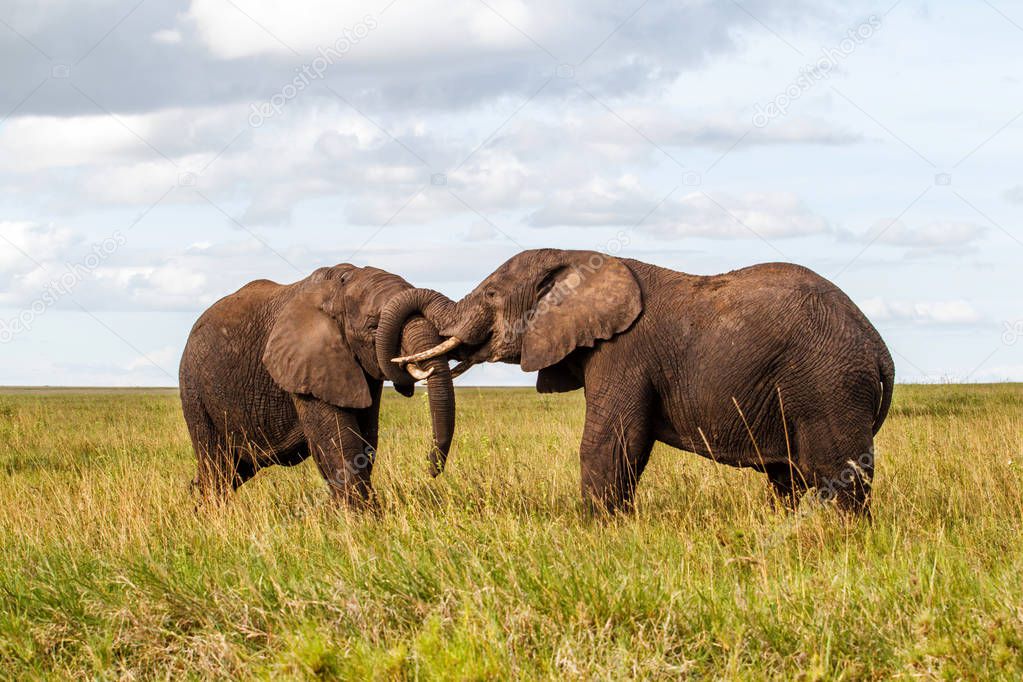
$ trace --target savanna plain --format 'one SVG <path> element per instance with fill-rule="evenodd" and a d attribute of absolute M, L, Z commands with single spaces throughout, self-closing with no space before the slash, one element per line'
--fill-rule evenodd
<path fill-rule="evenodd" d="M 384 404 L 380 453 L 373 476 L 380 503 L 377 513 L 352 513 L 333 507 L 313 463 L 263 471 L 224 507 L 195 511 L 188 487 L 195 465 L 176 393 L 171 390 L 6 390 L 0 393 L 0 672 L 3 678 L 317 678 L 433 679 L 718 677 L 756 679 L 1019 678 L 1023 671 L 1023 386 L 897 386 L 895 407 L 879 438 L 872 522 L 844 518 L 810 499 L 794 514 L 775 506 L 765 477 L 658 446 L 641 483 L 636 514 L 597 520 L 584 513 L 578 491 L 577 447 L 584 410 L 582 395 L 540 396 L 530 389 L 460 389 L 457 441 L 446 473 L 434 481 L 427 474 L 428 410 L 422 393 L 408 401 L 391 392 Z"/>

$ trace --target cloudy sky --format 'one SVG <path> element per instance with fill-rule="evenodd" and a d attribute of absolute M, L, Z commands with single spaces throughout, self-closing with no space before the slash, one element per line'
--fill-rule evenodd
<path fill-rule="evenodd" d="M 1023 380 L 1023 299 L 1020 295 L 1023 219 L 1023 1 L 829 3 L 805 1 L 385 0 L 367 2 L 240 0 L 4 0 L 0 16 L 0 384 L 173 385 L 188 330 L 204 307 L 256 277 L 293 282 L 324 263 L 373 264 L 457 298 L 518 250 L 543 246 L 599 249 L 702 275 L 775 259 L 803 263 L 839 284 L 864 310 L 890 342 L 902 381 Z M 463 377 L 464 384 L 528 383 L 517 367 L 488 366 Z"/>

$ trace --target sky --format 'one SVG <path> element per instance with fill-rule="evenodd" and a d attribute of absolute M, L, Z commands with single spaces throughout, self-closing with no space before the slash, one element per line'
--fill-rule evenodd
<path fill-rule="evenodd" d="M 255 278 L 294 282 L 322 265 L 344 262 L 381 267 L 457 299 L 517 251 L 540 247 L 594 249 L 695 274 L 715 274 L 763 261 L 803 263 L 842 287 L 877 326 L 893 352 L 900 382 L 1023 380 L 1023 297 L 1019 296 L 1023 240 L 1023 1 L 871 2 L 600 0 L 381 0 L 373 2 L 238 0 L 3 0 L 0 20 L 0 385 L 176 385 L 178 361 L 192 323 L 207 306 Z M 509 365 L 485 365 L 459 379 L 465 385 L 530 384 L 534 378 Z"/>

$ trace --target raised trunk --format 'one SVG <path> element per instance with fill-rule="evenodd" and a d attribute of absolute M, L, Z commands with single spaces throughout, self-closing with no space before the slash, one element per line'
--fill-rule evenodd
<path fill-rule="evenodd" d="M 455 424 L 455 397 L 451 374 L 446 356 L 422 362 L 421 369 L 433 372 L 427 381 L 433 436 L 433 444 L 429 454 L 430 470 L 432 476 L 436 476 L 443 472 L 453 439 Z M 423 317 L 415 316 L 403 328 L 403 340 L 401 346 L 406 352 L 419 352 L 440 343 L 441 339 L 435 327 Z"/>
<path fill-rule="evenodd" d="M 454 303 L 442 294 L 433 290 L 416 288 L 406 290 L 393 298 L 382 310 L 376 334 L 376 344 L 378 364 L 386 377 L 397 385 L 412 385 L 416 380 L 401 367 L 391 360 L 401 355 L 401 339 L 408 320 L 415 315 L 423 315 L 431 322 L 435 330 L 448 326 L 453 318 Z M 418 350 L 424 350 L 431 346 L 427 346 Z"/>

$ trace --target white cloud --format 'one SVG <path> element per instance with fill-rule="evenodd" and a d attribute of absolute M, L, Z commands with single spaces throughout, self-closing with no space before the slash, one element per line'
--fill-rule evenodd
<path fill-rule="evenodd" d="M 749 193 L 736 197 L 723 196 L 715 197 L 703 192 L 694 192 L 681 197 L 676 208 L 668 201 L 668 212 L 657 211 L 664 222 L 655 220 L 653 229 L 667 236 L 703 236 L 713 238 L 788 238 L 821 234 L 829 231 L 827 220 L 813 212 L 794 194 L 789 192 Z"/>
<path fill-rule="evenodd" d="M 634 181 L 666 162 L 663 154 L 623 121 L 586 98 L 567 97 L 558 110 L 535 109 L 534 115 L 509 120 L 483 118 L 483 112 L 401 114 L 375 123 L 335 99 L 306 92 L 285 104 L 282 115 L 253 130 L 248 127 L 249 110 L 245 106 L 177 108 L 127 116 L 21 117 L 0 135 L 0 182 L 12 192 L 57 185 L 63 189 L 48 208 L 72 213 L 89 204 L 148 206 L 189 175 L 201 192 L 218 204 L 243 199 L 249 203 L 237 216 L 247 226 L 290 226 L 294 209 L 307 200 L 327 196 L 344 197 L 347 222 L 381 225 L 437 172 L 446 173 L 447 185 L 429 187 L 401 212 L 402 221 L 422 223 L 445 217 L 510 210 L 528 216 L 533 225 L 636 223 L 659 198 L 620 185 L 625 177 Z M 733 145 L 744 133 L 743 124 L 726 118 L 696 120 L 669 116 L 650 104 L 621 109 L 655 139 L 672 150 Z M 813 233 L 822 229 L 799 207 L 786 207 L 784 194 L 766 196 L 763 211 L 740 205 L 736 208 L 750 227 L 774 236 Z M 721 221 L 707 227 L 717 209 L 698 196 L 675 208 L 688 219 L 659 229 L 666 234 L 721 234 Z M 782 126 L 748 136 L 744 145 L 799 144 L 829 139 L 828 131 L 790 132 Z M 186 182 L 163 203 L 205 203 Z M 782 226 L 768 213 L 794 211 L 792 225 Z M 603 176 L 610 167 L 624 173 L 617 181 Z M 587 191 L 598 201 L 591 207 Z M 564 216 L 569 207 L 579 215 Z"/>
<path fill-rule="evenodd" d="M 987 228 L 971 222 L 940 220 L 933 221 L 912 228 L 902 220 L 884 219 L 876 222 L 868 231 L 861 233 L 843 231 L 839 234 L 843 239 L 868 243 L 876 243 L 928 251 L 948 251 L 959 252 L 973 246 L 989 232 Z"/>
<path fill-rule="evenodd" d="M 146 310 L 191 309 L 212 301 L 205 270 L 209 265 L 200 257 L 172 254 L 155 257 L 140 250 L 131 251 L 129 237 L 121 233 L 93 242 L 67 228 L 48 224 L 0 221 L 0 282 L 2 289 L 0 304 L 23 309 L 44 300 L 47 306 L 74 307 L 71 298 L 91 310 L 106 309 L 133 309 Z"/>
<path fill-rule="evenodd" d="M 92 165 L 105 158 L 110 159 L 120 157 L 149 158 L 150 151 L 141 149 L 142 143 L 112 117 L 101 115 L 72 117 L 30 116 L 14 118 L 0 129 L 0 170 L 22 172 L 81 165 Z M 127 116 L 127 123 L 143 135 L 151 132 L 146 116 Z"/>
<path fill-rule="evenodd" d="M 839 145 L 856 143 L 863 139 L 861 134 L 838 128 L 833 124 L 820 120 L 800 118 L 780 121 L 768 127 L 754 128 L 748 118 L 737 116 L 735 112 L 705 113 L 680 115 L 660 107 L 631 105 L 627 107 L 616 107 L 616 116 L 593 116 L 583 122 L 581 133 L 604 143 L 635 144 L 638 129 L 652 140 L 664 146 L 705 147 L 722 150 L 730 149 L 740 144 L 744 146 L 806 144 Z M 628 121 L 629 126 L 624 125 L 621 119 Z"/>
<path fill-rule="evenodd" d="M 989 382 L 1004 382 L 1008 381 L 1015 382 L 1023 381 L 1023 364 L 1005 364 L 989 367 L 984 367 L 976 371 L 969 379 L 972 382 L 986 383 Z"/>
<path fill-rule="evenodd" d="M 158 264 L 144 264 L 104 268 L 97 272 L 90 299 L 94 300 L 102 295 L 123 308 L 145 310 L 189 310 L 201 305 L 213 303 L 214 297 L 208 290 L 209 281 L 207 274 L 193 260 L 186 257 L 174 256 Z"/>
<path fill-rule="evenodd" d="M 529 95 L 562 64 L 575 65 L 577 73 L 598 93 L 654 92 L 686 72 L 743 45 L 743 31 L 761 32 L 760 21 L 779 31 L 834 18 L 834 10 L 803 0 L 745 0 L 742 9 L 729 3 L 653 0 L 635 8 L 608 0 L 555 0 L 541 4 L 515 0 L 472 0 L 397 2 L 307 0 L 298 8 L 269 0 L 190 0 L 184 13 L 180 3 L 136 3 L 129 0 L 99 0 L 88 2 L 6 0 L 5 20 L 37 44 L 71 57 L 89 52 L 87 68 L 75 69 L 75 85 L 113 111 L 150 111 L 162 107 L 221 105 L 247 100 L 254 93 L 269 93 L 288 82 L 324 48 L 341 52 L 327 78 L 363 106 L 384 104 L 394 110 L 440 109 L 449 111 Z M 0 111 L 7 111 L 38 82 L 43 69 L 24 68 L 25 45 L 14 32 L 0 32 L 0 79 L 11 99 Z M 72 114 L 95 111 L 95 105 L 71 88 L 55 89 L 33 100 L 27 113 Z M 552 84 L 540 97 L 559 96 L 573 85 L 566 78 Z M 111 33 L 111 23 L 130 12 L 130 22 Z"/>
<path fill-rule="evenodd" d="M 1023 204 L 1023 185 L 1017 185 L 1005 191 L 1003 195 L 1006 201 L 1015 204 Z"/>
<path fill-rule="evenodd" d="M 142 232 L 132 231 L 99 259 L 91 259 L 96 245 L 63 227 L 0 222 L 0 232 L 23 248 L 31 249 L 38 264 L 25 258 L 0 238 L 0 265 L 5 279 L 0 279 L 0 305 L 14 311 L 27 309 L 46 295 L 47 308 L 77 311 L 79 305 L 92 312 L 199 312 L 223 296 L 256 279 L 270 278 L 283 283 L 297 281 L 322 265 L 353 261 L 360 266 L 370 264 L 399 274 L 415 284 L 439 279 L 458 281 L 479 275 L 479 262 L 497 265 L 516 251 L 515 245 L 504 239 L 484 239 L 453 251 L 447 246 L 426 241 L 416 246 L 382 238 L 355 251 L 361 240 L 346 239 L 343 230 L 335 240 L 325 240 L 323 244 L 275 245 L 273 252 L 261 242 L 239 230 L 230 230 L 226 241 L 191 243 L 180 248 L 146 246 Z M 75 274 L 74 280 L 61 280 L 67 272 Z"/>
<path fill-rule="evenodd" d="M 614 32 L 618 47 L 627 46 L 632 54 L 622 53 L 618 58 L 633 57 L 638 50 L 655 55 L 659 50 L 689 55 L 689 60 L 698 60 L 703 50 L 723 49 L 731 44 L 728 28 L 753 22 L 747 14 L 711 3 L 686 3 L 651 2 L 632 18 L 629 9 L 608 1 L 583 3 L 576 0 L 556 0 L 540 5 L 519 0 L 493 0 L 489 2 L 422 0 L 409 6 L 398 3 L 381 12 L 381 3 L 363 0 L 339 3 L 328 0 L 308 0 L 300 12 L 272 0 L 238 0 L 234 4 L 213 0 L 193 0 L 186 16 L 209 51 L 223 59 L 236 59 L 261 55 L 291 56 L 291 48 L 305 54 L 334 43 L 361 25 L 370 24 L 370 34 L 356 43 L 347 58 L 359 63 L 401 61 L 411 65 L 472 57 L 476 62 L 509 54 L 550 59 L 543 49 L 553 50 L 564 64 L 578 64 Z M 748 3 L 760 18 L 786 23 L 805 13 L 803 3 L 782 3 L 754 0 Z"/>
<path fill-rule="evenodd" d="M 874 298 L 863 301 L 860 306 L 866 315 L 874 321 L 883 322 L 896 322 L 929 325 L 970 325 L 981 321 L 982 317 L 972 304 L 963 300 L 957 300 L 930 302 L 912 302 Z"/>
<path fill-rule="evenodd" d="M 61 290 L 76 288 L 84 273 L 89 273 L 89 268 L 83 266 L 85 260 L 93 255 L 92 246 L 83 238 L 68 228 L 49 224 L 21 221 L 0 221 L 0 304 L 18 307 L 29 307 L 42 301 L 44 291 L 52 291 L 54 283 L 63 278 L 64 286 Z"/>
<path fill-rule="evenodd" d="M 463 238 L 467 241 L 486 241 L 499 236 L 499 233 L 488 223 L 481 221 L 473 223 L 465 233 Z"/>
<path fill-rule="evenodd" d="M 27 221 L 0 221 L 0 271 L 7 274 L 35 270 L 37 261 L 48 261 L 60 258 L 66 255 L 70 246 L 78 240 L 71 230 L 50 224 L 43 224 Z"/>
<path fill-rule="evenodd" d="M 174 346 L 166 346 L 161 348 L 138 355 L 123 365 L 123 369 L 128 372 L 137 372 L 141 370 L 151 371 L 158 367 L 172 374 L 176 373 L 182 350 Z"/>
<path fill-rule="evenodd" d="M 180 31 L 173 29 L 163 29 L 157 31 L 152 34 L 153 41 L 162 44 L 172 45 L 180 43 L 183 40 Z"/>
<path fill-rule="evenodd" d="M 240 0 L 236 3 L 225 3 L 214 0 L 193 0 L 187 15 L 207 48 L 219 58 L 232 59 L 262 55 L 291 56 L 291 48 L 304 53 L 313 53 L 321 47 L 333 46 L 343 37 L 355 45 L 347 59 L 359 62 L 368 61 L 434 59 L 443 54 L 462 54 L 535 49 L 524 34 L 540 34 L 551 15 L 516 0 L 494 0 L 492 12 L 483 3 L 447 2 L 429 0 L 417 2 L 412 12 L 402 7 L 389 8 L 385 16 L 380 14 L 381 6 L 379 2 L 359 1 L 340 3 L 327 0 L 307 0 L 300 11 L 271 0 Z"/>
<path fill-rule="evenodd" d="M 27 222 L 0 222 L 0 267 L 2 271 L 0 278 L 0 304 L 24 309 L 44 307 L 67 306 L 71 300 L 77 301 L 89 284 L 100 279 L 109 268 L 110 261 L 127 242 L 123 233 L 115 232 L 99 240 L 91 241 L 65 227 Z"/>
<path fill-rule="evenodd" d="M 81 166 L 98 168 L 121 167 L 129 163 L 165 164 L 170 170 L 174 168 L 168 159 L 191 161 L 195 166 L 210 160 L 237 134 L 245 129 L 246 111 L 242 106 L 218 108 L 176 108 L 144 113 L 109 115 L 105 113 L 73 116 L 16 116 L 0 129 L 0 171 L 26 173 Z"/>
<path fill-rule="evenodd" d="M 606 225 L 632 227 L 667 238 L 696 237 L 727 239 L 787 238 L 827 233 L 827 221 L 810 210 L 793 194 L 784 192 L 770 193 L 749 193 L 737 196 L 721 194 L 717 196 L 701 191 L 692 191 L 664 200 L 649 193 L 635 176 L 624 176 L 612 182 L 596 181 L 577 191 L 565 190 L 555 191 L 550 201 L 530 216 L 530 224 L 539 227 L 562 225 Z"/>

